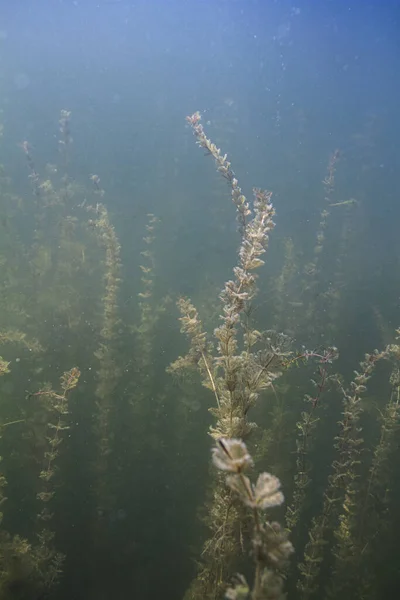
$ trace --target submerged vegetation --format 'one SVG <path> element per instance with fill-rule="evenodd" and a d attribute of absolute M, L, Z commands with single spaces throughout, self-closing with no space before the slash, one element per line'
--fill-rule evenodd
<path fill-rule="evenodd" d="M 199 147 L 212 158 L 235 206 L 240 239 L 236 265 L 218 297 L 204 300 L 204 290 L 190 299 L 159 276 L 158 265 L 163 223 L 151 212 L 143 228 L 140 254 L 134 258 L 137 269 L 136 302 L 127 302 L 125 255 L 99 175 L 91 174 L 84 186 L 72 178 L 71 112 L 62 110 L 59 123 L 60 166 L 47 165 L 42 176 L 29 142 L 22 142 L 33 198 L 17 197 L 3 168 L 0 180 L 0 204 L 2 213 L 0 311 L 0 425 L 2 462 L 0 480 L 0 599 L 85 598 L 164 598 L 252 600 L 309 599 L 375 600 L 398 579 L 394 560 L 399 492 L 395 479 L 400 415 L 400 330 L 390 332 L 380 315 L 377 329 L 386 330 L 381 349 L 360 348 L 361 363 L 350 365 L 339 320 L 347 313 L 346 284 L 352 275 L 345 258 L 352 236 L 351 222 L 358 203 L 341 199 L 336 190 L 336 173 L 340 166 L 338 150 L 331 155 L 322 187 L 324 200 L 317 217 L 315 241 L 300 249 L 291 237 L 276 242 L 281 264 L 265 273 L 275 212 L 271 192 L 256 188 L 248 201 L 226 155 L 207 137 L 198 112 L 186 118 Z M 177 301 L 181 329 L 190 347 L 182 351 L 174 305 L 171 298 Z M 215 469 L 208 469 L 210 441 Z M 253 466 L 260 474 L 255 480 L 250 473 Z"/>

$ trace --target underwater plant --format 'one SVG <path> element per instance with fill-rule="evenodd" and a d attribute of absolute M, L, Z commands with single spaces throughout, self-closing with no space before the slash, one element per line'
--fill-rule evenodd
<path fill-rule="evenodd" d="M 33 396 L 41 403 L 47 417 L 47 447 L 43 459 L 43 466 L 39 476 L 41 489 L 36 495 L 42 506 L 37 518 L 36 543 L 32 543 L 27 539 L 17 534 L 11 535 L 2 525 L 3 513 L 0 513 L 0 597 L 4 600 L 45 597 L 58 581 L 62 571 L 63 555 L 54 549 L 54 532 L 48 527 L 53 515 L 49 508 L 49 504 L 55 493 L 53 477 L 56 471 L 56 460 L 64 431 L 69 428 L 64 419 L 68 412 L 68 395 L 77 385 L 80 374 L 79 369 L 73 368 L 61 377 L 61 393 L 57 393 L 48 384 Z M 4 492 L 7 485 L 6 476 L 0 474 L 0 506 L 4 505 L 7 499 Z M 9 373 L 9 364 L 0 357 L 0 377 Z M 4 426 L 12 423 L 0 424 L 0 432 Z M 14 421 L 15 424 L 24 420 Z"/>
<path fill-rule="evenodd" d="M 227 485 L 246 507 L 251 509 L 253 524 L 253 531 L 251 535 L 252 553 L 255 567 L 252 590 L 243 575 L 235 575 L 231 586 L 227 590 L 225 596 L 228 600 L 284 600 L 283 585 L 284 579 L 282 574 L 287 564 L 288 559 L 293 550 L 292 544 L 287 538 L 287 534 L 277 522 L 269 522 L 263 518 L 263 512 L 271 508 L 281 505 L 284 500 L 279 479 L 269 473 L 264 472 L 259 475 L 256 484 L 251 483 L 249 477 L 243 473 L 253 467 L 253 460 L 242 440 L 220 438 L 213 449 L 212 456 L 214 465 L 222 471 L 231 473 L 226 479 Z"/>
<path fill-rule="evenodd" d="M 215 418 L 215 424 L 210 427 L 210 435 L 215 439 L 247 439 L 256 426 L 248 418 L 249 411 L 256 403 L 261 392 L 270 387 L 279 374 L 285 357 L 289 355 L 287 337 L 270 332 L 261 332 L 250 325 L 249 312 L 250 304 L 257 293 L 257 276 L 255 271 L 264 264 L 262 257 L 266 250 L 273 223 L 274 208 L 271 203 L 271 192 L 255 188 L 252 206 L 243 194 L 227 157 L 206 137 L 199 112 L 187 118 L 200 147 L 214 158 L 217 170 L 227 182 L 231 190 L 231 197 L 236 207 L 238 226 L 241 237 L 237 266 L 233 269 L 234 279 L 227 281 L 220 297 L 222 304 L 221 325 L 214 330 L 214 344 L 203 330 L 199 314 L 189 299 L 182 298 L 177 302 L 180 311 L 181 331 L 190 339 L 190 350 L 186 356 L 178 358 L 169 368 L 170 373 L 194 367 L 200 372 L 204 386 L 213 392 L 216 405 L 209 410 Z M 200 570 L 186 594 L 187 599 L 214 598 L 225 587 L 233 562 L 241 551 L 241 516 L 244 508 L 220 480 L 215 479 L 207 523 L 210 529 L 210 536 L 204 545 Z"/>
<path fill-rule="evenodd" d="M 121 266 L 120 257 L 120 246 L 116 232 L 109 218 L 108 212 L 104 204 L 97 203 L 95 207 L 89 206 L 88 210 L 95 213 L 96 218 L 89 222 L 96 234 L 99 244 L 105 250 L 104 271 L 104 290 L 102 300 L 103 307 L 102 324 L 100 332 L 100 342 L 95 354 L 99 362 L 97 377 L 96 395 L 98 399 L 97 406 L 98 410 L 95 422 L 95 431 L 98 441 L 98 458 L 96 464 L 98 489 L 97 494 L 98 507 L 107 508 L 111 502 L 107 476 L 113 435 L 112 428 L 113 395 L 120 375 L 120 368 L 118 364 L 116 346 L 120 321 L 118 302 Z M 99 176 L 92 175 L 92 179 L 96 184 L 96 191 L 103 197 L 104 191 L 99 188 Z"/>
<path fill-rule="evenodd" d="M 336 375 L 337 386 L 342 396 L 342 415 L 338 425 L 339 429 L 334 440 L 335 455 L 324 494 L 322 510 L 312 518 L 302 560 L 298 565 L 299 575 L 296 585 L 300 599 L 307 600 L 316 596 L 324 586 L 327 598 L 364 598 L 370 578 L 367 566 L 371 558 L 371 545 L 387 516 L 374 510 L 374 485 L 379 490 L 389 492 L 386 463 L 392 451 L 393 435 L 399 425 L 396 376 L 399 357 L 399 345 L 391 344 L 382 351 L 375 350 L 372 354 L 366 354 L 348 389 L 343 383 L 342 379 Z M 395 365 L 391 375 L 392 389 L 391 396 L 382 416 L 381 435 L 368 471 L 366 487 L 361 477 L 362 454 L 364 450 L 361 421 L 363 411 L 362 398 L 367 389 L 366 385 L 380 361 L 394 361 Z M 323 584 L 321 573 L 327 559 L 330 564 L 330 575 L 328 584 Z M 327 546 L 333 535 L 334 543 Z M 367 519 L 372 527 L 366 527 Z"/>

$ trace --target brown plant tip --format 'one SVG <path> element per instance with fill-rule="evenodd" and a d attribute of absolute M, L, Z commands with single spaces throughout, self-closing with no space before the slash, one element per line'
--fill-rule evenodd
<path fill-rule="evenodd" d="M 284 496 L 280 490 L 281 484 L 280 480 L 275 476 L 263 471 L 259 476 L 256 484 L 253 490 L 254 494 L 255 507 L 264 510 L 268 508 L 281 505 L 284 501 Z"/>
<path fill-rule="evenodd" d="M 249 478 L 241 474 L 230 475 L 227 479 L 227 483 L 230 488 L 238 494 L 243 503 L 253 509 L 261 510 L 265 510 L 276 506 L 280 506 L 284 501 L 284 497 L 280 489 L 281 484 L 278 478 L 266 472 L 259 475 L 256 485 L 254 485 L 250 482 Z"/>
<path fill-rule="evenodd" d="M 194 126 L 198 124 L 201 119 L 201 115 L 199 111 L 197 111 L 191 115 L 186 117 L 186 121 L 192 126 Z"/>
<path fill-rule="evenodd" d="M 242 473 L 245 469 L 253 467 L 253 460 L 249 453 L 248 453 L 246 445 L 240 439 L 224 439 L 222 438 L 217 441 L 217 446 L 213 448 L 212 455 L 213 463 L 218 469 L 234 473 Z"/>

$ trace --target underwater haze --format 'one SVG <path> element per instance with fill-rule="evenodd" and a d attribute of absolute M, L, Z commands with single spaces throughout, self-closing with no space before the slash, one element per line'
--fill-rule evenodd
<path fill-rule="evenodd" d="M 400 116 L 400 4 L 398 0 L 37 0 L 2 1 L 0 9 L 0 600 L 321 600 L 399 600 L 400 460 Z"/>

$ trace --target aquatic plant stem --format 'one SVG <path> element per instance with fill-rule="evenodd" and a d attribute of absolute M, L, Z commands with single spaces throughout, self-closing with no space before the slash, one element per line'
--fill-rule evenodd
<path fill-rule="evenodd" d="M 220 402 L 215 382 L 210 369 L 205 355 L 203 351 L 201 351 L 201 355 L 203 360 L 210 380 L 212 387 L 216 400 L 218 408 L 220 408 Z"/>

